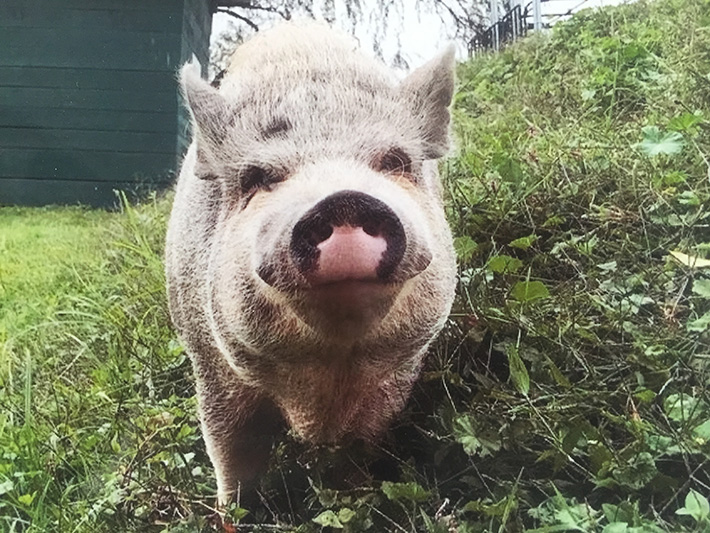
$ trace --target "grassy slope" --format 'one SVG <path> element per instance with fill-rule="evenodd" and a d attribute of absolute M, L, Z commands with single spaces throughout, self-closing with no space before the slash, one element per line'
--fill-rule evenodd
<path fill-rule="evenodd" d="M 379 449 L 307 450 L 285 437 L 257 493 L 239 502 L 248 512 L 244 523 L 313 532 L 330 523 L 354 531 L 660 531 L 707 531 L 703 497 L 710 497 L 710 399 L 706 393 L 710 300 L 710 269 L 691 268 L 667 258 L 672 250 L 710 258 L 708 222 L 710 137 L 710 3 L 706 0 L 672 0 L 580 14 L 548 36 L 533 37 L 498 54 L 462 65 L 455 113 L 459 152 L 446 166 L 446 180 L 461 265 L 461 281 L 455 310 L 406 412 Z M 70 254 L 58 238 L 60 263 L 49 260 L 55 246 L 43 244 L 41 254 L 1 254 L 3 299 L 3 367 L 0 371 L 0 529 L 12 531 L 207 531 L 217 522 L 210 512 L 215 485 L 197 430 L 188 364 L 167 323 L 160 258 L 167 201 L 132 208 L 107 225 L 99 240 L 109 246 L 98 254 L 94 231 L 87 231 L 83 253 Z M 2 222 L 33 220 L 25 211 L 1 211 Z M 6 236 L 3 250 L 32 247 L 33 238 L 19 245 Z M 47 263 L 53 270 L 18 267 L 18 261 Z M 51 290 L 32 290 L 44 282 Z"/>

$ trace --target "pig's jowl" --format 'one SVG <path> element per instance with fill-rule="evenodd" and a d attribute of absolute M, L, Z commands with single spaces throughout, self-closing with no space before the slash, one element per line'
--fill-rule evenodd
<path fill-rule="evenodd" d="M 288 23 L 258 35 L 237 49 L 218 90 L 201 79 L 196 65 L 185 65 L 181 74 L 183 92 L 192 117 L 193 142 L 183 162 L 167 237 L 166 262 L 171 316 L 193 361 L 203 435 L 216 472 L 220 502 L 228 502 L 240 482 L 252 481 L 266 462 L 276 433 L 285 421 L 302 440 L 328 444 L 349 439 L 375 440 L 405 404 L 429 345 L 443 325 L 453 300 L 456 270 L 451 236 L 444 214 L 436 160 L 448 151 L 454 60 L 452 48 L 399 81 L 386 67 L 358 52 L 351 38 L 314 23 Z"/>

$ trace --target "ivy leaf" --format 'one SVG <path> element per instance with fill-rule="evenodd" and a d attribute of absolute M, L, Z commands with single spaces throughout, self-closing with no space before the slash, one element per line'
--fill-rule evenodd
<path fill-rule="evenodd" d="M 519 238 L 514 240 L 509 243 L 509 246 L 520 249 L 525 250 L 529 248 L 534 244 L 538 237 L 535 234 Z"/>
<path fill-rule="evenodd" d="M 674 421 L 684 423 L 692 418 L 695 413 L 697 412 L 699 400 L 685 393 L 670 394 L 665 400 L 663 404 L 664 411 L 669 418 Z"/>
<path fill-rule="evenodd" d="M 492 455 L 501 448 L 501 443 L 495 434 L 483 432 L 479 432 L 470 416 L 465 414 L 454 417 L 453 432 L 455 440 L 462 445 L 464 450 L 468 455 L 484 457 Z"/>
<path fill-rule="evenodd" d="M 356 512 L 349 508 L 346 507 L 339 510 L 338 515 L 337 515 L 340 522 L 344 524 L 352 520 L 356 516 Z"/>
<path fill-rule="evenodd" d="M 344 527 L 343 523 L 339 519 L 337 515 L 331 510 L 326 510 L 311 520 L 315 523 L 325 527 L 330 527 L 340 529 Z"/>
<path fill-rule="evenodd" d="M 692 291 L 696 294 L 706 299 L 710 299 L 710 279 L 696 279 L 693 284 Z"/>
<path fill-rule="evenodd" d="M 710 312 L 708 312 L 699 318 L 687 323 L 686 327 L 688 331 L 693 332 L 701 333 L 710 328 Z"/>
<path fill-rule="evenodd" d="M 676 131 L 691 131 L 695 130 L 695 126 L 703 122 L 703 117 L 692 113 L 685 113 L 671 119 L 668 124 L 668 129 Z"/>
<path fill-rule="evenodd" d="M 457 256 L 459 260 L 464 262 L 470 260 L 478 248 L 478 244 L 469 236 L 461 236 L 454 239 L 454 248 Z"/>
<path fill-rule="evenodd" d="M 642 128 L 644 139 L 636 145 L 644 154 L 650 157 L 654 157 L 661 154 L 670 155 L 674 155 L 680 153 L 684 147 L 683 138 L 681 134 L 677 132 L 672 132 L 663 134 L 657 126 L 647 126 Z"/>
<path fill-rule="evenodd" d="M 523 303 L 546 298 L 550 296 L 549 290 L 547 288 L 541 281 L 520 281 L 515 284 L 512 289 L 511 294 L 516 300 Z"/>
<path fill-rule="evenodd" d="M 522 261 L 516 258 L 504 254 L 500 254 L 490 259 L 488 263 L 488 268 L 495 273 L 513 273 L 518 271 L 523 265 Z"/>
<path fill-rule="evenodd" d="M 36 492 L 32 493 L 34 494 L 24 494 L 18 497 L 18 501 L 24 505 L 26 506 L 30 506 L 35 498 L 36 494 Z"/>

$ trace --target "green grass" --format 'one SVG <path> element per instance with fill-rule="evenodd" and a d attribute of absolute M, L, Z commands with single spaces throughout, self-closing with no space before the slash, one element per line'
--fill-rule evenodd
<path fill-rule="evenodd" d="M 256 492 L 243 496 L 229 513 L 244 531 L 459 531 L 710 532 L 710 366 L 710 270 L 687 258 L 710 259 L 710 3 L 706 0 L 669 0 L 581 13 L 547 35 L 533 36 L 496 55 L 480 57 L 461 65 L 455 106 L 456 154 L 443 166 L 450 214 L 460 265 L 460 283 L 453 312 L 407 408 L 379 447 L 312 450 L 285 436 Z M 166 309 L 161 256 L 169 198 L 147 202 L 118 214 L 69 210 L 0 209 L 0 335 L 0 531 L 220 531 L 220 521 L 213 511 L 215 484 L 198 430 L 189 364 L 170 327 Z"/>
<path fill-rule="evenodd" d="M 2 278 L 2 365 L 0 375 L 0 514 L 2 531 L 96 531 L 112 527 L 133 528 L 116 517 L 114 506 L 122 501 L 134 468 L 143 472 L 164 459 L 157 451 L 140 467 L 132 465 L 148 442 L 168 455 L 175 442 L 193 441 L 196 422 L 191 390 L 187 381 L 189 365 L 170 328 L 165 302 L 161 252 L 168 202 L 144 204 L 139 211 L 129 208 L 120 214 L 72 209 L 2 209 L 3 247 L 0 263 Z M 182 408 L 191 425 L 178 439 L 171 434 Z"/>
<path fill-rule="evenodd" d="M 102 261 L 105 226 L 115 215 L 106 212 L 81 209 L 70 209 L 46 208 L 42 209 L 4 208 L 0 213 L 0 226 L 2 230 L 0 237 L 0 252 L 2 259 L 0 274 L 0 311 L 2 318 L 1 324 L 15 335 L 21 327 L 38 323 L 51 316 L 56 306 L 56 298 L 67 291 L 67 286 L 74 274 L 79 275 Z"/>

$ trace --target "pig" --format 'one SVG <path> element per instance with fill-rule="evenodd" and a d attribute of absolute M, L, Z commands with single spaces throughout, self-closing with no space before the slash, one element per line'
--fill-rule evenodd
<path fill-rule="evenodd" d="M 429 346 L 444 324 L 455 296 L 456 266 L 451 234 L 444 212 L 437 160 L 447 153 L 455 61 L 453 46 L 402 79 L 378 61 L 358 51 L 354 39 L 319 23 L 289 22 L 259 34 L 237 48 L 218 89 L 202 80 L 196 64 L 187 64 L 180 72 L 182 91 L 192 119 L 192 143 L 185 156 L 178 180 L 166 242 L 166 272 L 171 317 L 193 363 L 201 425 L 206 448 L 216 473 L 219 503 L 228 503 L 241 483 L 253 484 L 267 463 L 275 440 L 288 426 L 296 438 L 314 444 L 377 440 L 407 400 Z"/>

